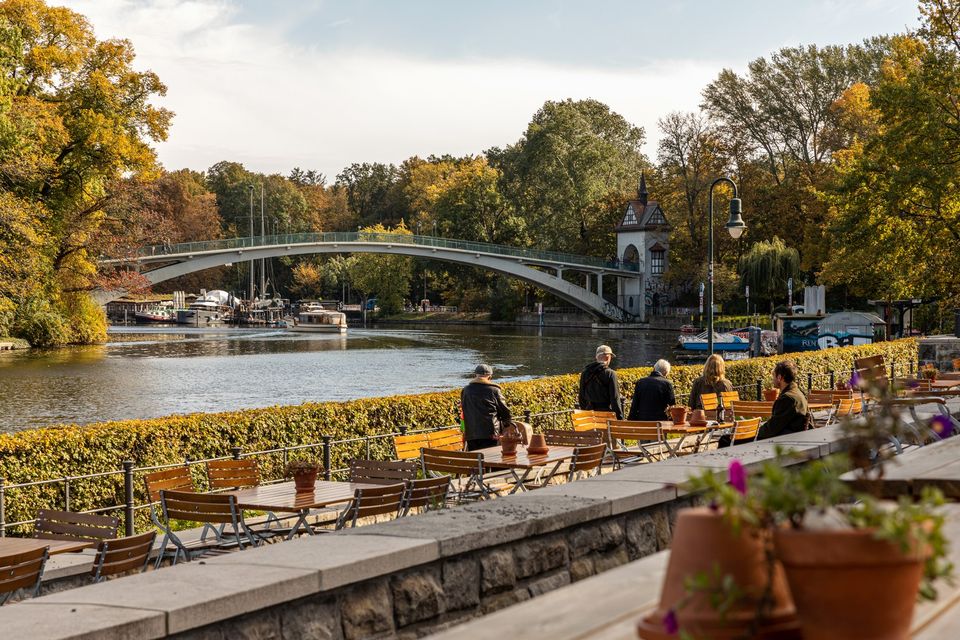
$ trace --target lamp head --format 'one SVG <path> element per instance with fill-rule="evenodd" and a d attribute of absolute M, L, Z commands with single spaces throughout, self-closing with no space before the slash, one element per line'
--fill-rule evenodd
<path fill-rule="evenodd" d="M 728 221 L 725 226 L 733 239 L 739 239 L 746 227 L 742 219 L 741 210 L 741 200 L 738 198 L 733 198 L 730 203 L 730 213 Z"/>

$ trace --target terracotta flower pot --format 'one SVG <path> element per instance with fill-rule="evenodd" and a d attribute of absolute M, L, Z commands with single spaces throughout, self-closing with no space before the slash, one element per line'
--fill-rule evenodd
<path fill-rule="evenodd" d="M 669 612 L 673 611 L 680 630 L 692 637 L 722 640 L 747 637 L 770 638 L 800 638 L 793 605 L 779 564 L 774 565 L 769 613 L 755 635 L 751 635 L 751 626 L 755 621 L 758 605 L 768 583 L 763 534 L 747 528 L 735 534 L 720 513 L 705 507 L 680 510 L 677 517 L 668 565 L 657 610 L 638 623 L 637 631 L 640 638 L 662 640 L 677 638 L 664 623 Z M 743 595 L 723 617 L 710 602 L 710 594 L 701 592 L 689 594 L 684 585 L 686 579 L 699 574 L 713 575 L 717 569 L 721 575 L 731 575 Z"/>
<path fill-rule="evenodd" d="M 783 564 L 805 640 L 836 640 L 870 638 L 877 640 L 907 639 L 923 571 L 923 557 L 921 553 L 905 554 L 893 543 L 875 539 L 869 530 L 809 531 L 783 529 L 775 533 L 776 554 Z"/>
<path fill-rule="evenodd" d="M 318 474 L 318 469 L 314 469 L 311 471 L 303 471 L 295 473 L 294 476 L 295 488 L 297 492 L 306 492 L 314 490 Z"/>
<path fill-rule="evenodd" d="M 528 454 L 535 455 L 543 455 L 549 452 L 549 448 L 546 442 L 544 434 L 533 434 L 527 447 Z"/>
<path fill-rule="evenodd" d="M 707 420 L 707 416 L 705 411 L 701 409 L 697 409 L 692 411 L 689 417 L 689 422 L 692 424 L 704 424 Z"/>
<path fill-rule="evenodd" d="M 503 456 L 512 456 L 516 455 L 518 445 L 521 441 L 517 438 L 507 437 L 500 437 L 500 443 Z"/>
<path fill-rule="evenodd" d="M 774 388 L 770 389 L 763 389 L 763 397 L 765 401 L 776 401 L 778 398 L 781 390 Z"/>
<path fill-rule="evenodd" d="M 678 425 L 686 423 L 687 419 L 688 407 L 672 407 L 668 410 L 670 416 L 673 423 Z"/>

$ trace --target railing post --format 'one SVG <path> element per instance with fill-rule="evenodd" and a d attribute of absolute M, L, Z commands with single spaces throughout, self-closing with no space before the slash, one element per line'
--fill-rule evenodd
<path fill-rule="evenodd" d="M 241 451 L 242 451 L 241 447 L 234 446 L 232 447 L 231 448 L 231 455 L 234 460 L 240 460 L 241 458 Z"/>
<path fill-rule="evenodd" d="M 531 419 L 532 411 L 528 409 L 524 411 L 524 422 L 525 422 L 532 425 L 532 417 Z"/>
<path fill-rule="evenodd" d="M 370 447 L 370 435 L 364 436 L 365 444 L 365 456 L 366 460 L 371 460 L 370 456 L 371 452 Z"/>
<path fill-rule="evenodd" d="M 832 369 L 829 372 L 829 386 L 831 390 L 835 389 L 835 373 Z"/>
<path fill-rule="evenodd" d="M 68 512 L 70 511 L 70 481 L 68 477 L 64 479 L 64 510 Z"/>
<path fill-rule="evenodd" d="M 813 385 L 813 373 L 808 371 L 807 376 L 807 392 L 809 393 L 811 389 L 812 391 Z"/>
<path fill-rule="evenodd" d="M 896 378 L 895 371 L 895 362 L 891 362 L 890 369 L 890 376 L 891 382 Z"/>
<path fill-rule="evenodd" d="M 755 384 L 756 400 L 761 402 L 762 398 L 762 380 L 757 379 Z"/>
<path fill-rule="evenodd" d="M 323 453 L 324 475 L 324 479 L 328 481 L 332 479 L 331 465 L 332 463 L 331 446 L 332 436 L 328 435 L 322 435 L 323 443 Z"/>
<path fill-rule="evenodd" d="M 5 511 L 5 490 L 4 486 L 5 482 L 4 478 L 0 477 L 0 538 L 5 537 L 6 530 Z"/>
<path fill-rule="evenodd" d="M 914 377 L 914 364 L 912 360 L 909 363 L 909 373 L 910 377 Z"/>
<path fill-rule="evenodd" d="M 124 513 L 125 535 L 130 536 L 135 534 L 134 512 L 134 488 L 133 471 L 134 461 L 125 459 L 122 463 L 124 479 L 124 500 L 125 506 Z"/>
<path fill-rule="evenodd" d="M 398 429 L 401 436 L 402 436 L 406 435 L 408 428 L 409 427 L 405 425 L 401 425 Z"/>

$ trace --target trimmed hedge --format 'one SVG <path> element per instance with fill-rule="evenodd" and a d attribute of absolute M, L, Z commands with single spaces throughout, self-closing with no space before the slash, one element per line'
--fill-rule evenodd
<path fill-rule="evenodd" d="M 235 412 L 177 415 L 154 419 L 50 427 L 0 435 L 0 476 L 7 484 L 118 470 L 123 460 L 131 459 L 137 468 L 228 455 L 234 445 L 246 451 L 273 449 L 279 446 L 321 442 L 323 434 L 338 440 L 388 433 L 401 427 L 422 428 L 454 423 L 453 407 L 459 391 L 263 408 Z M 792 355 L 799 368 L 801 386 L 805 386 L 807 372 L 823 376 L 834 370 L 838 381 L 848 379 L 854 358 L 881 353 L 902 371 L 917 360 L 917 341 L 907 340 Z M 504 394 L 517 415 L 527 410 L 537 413 L 569 409 L 577 399 L 578 373 L 503 384 Z M 7 522 L 31 519 L 39 508 L 64 508 L 63 484 L 8 490 L 5 502 Z M 122 504 L 122 479 L 119 474 L 71 483 L 71 510 L 84 510 Z M 774 366 L 783 356 L 728 362 L 727 375 L 747 398 L 758 380 L 769 381 Z M 701 374 L 702 366 L 674 366 L 671 376 L 683 403 L 694 379 Z M 349 459 L 365 455 L 367 443 L 360 441 L 334 447 L 333 468 L 344 467 Z M 631 397 L 634 381 L 650 373 L 650 368 L 635 368 L 618 371 L 624 396 Z M 372 457 L 392 457 L 392 439 L 383 438 L 369 442 Z M 266 477 L 278 477 L 282 460 L 279 456 L 259 460 Z M 136 480 L 137 497 L 142 499 L 142 481 Z M 826 388 L 826 378 L 820 378 L 814 387 Z M 202 483 L 202 469 L 197 469 L 197 479 Z"/>

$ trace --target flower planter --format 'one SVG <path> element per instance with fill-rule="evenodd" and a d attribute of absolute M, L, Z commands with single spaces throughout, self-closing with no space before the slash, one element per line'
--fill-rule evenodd
<path fill-rule="evenodd" d="M 774 534 L 776 552 L 784 567 L 805 640 L 836 640 L 870 638 L 876 640 L 908 639 L 914 607 L 923 573 L 923 557 L 921 553 L 905 554 L 894 543 L 875 539 L 870 530 L 808 531 L 783 529 Z"/>
<path fill-rule="evenodd" d="M 295 484 L 295 488 L 297 492 L 312 492 L 314 489 L 318 474 L 318 469 L 314 469 L 311 471 L 303 471 L 295 473 L 293 476 Z"/>
<path fill-rule="evenodd" d="M 670 407 L 668 410 L 670 416 L 673 423 L 677 425 L 685 424 L 687 420 L 688 408 L 686 407 Z"/>
<path fill-rule="evenodd" d="M 673 611 L 680 631 L 692 637 L 724 640 L 738 638 L 799 638 L 799 628 L 781 568 L 778 563 L 774 565 L 773 578 L 770 588 L 771 606 L 763 622 L 754 630 L 758 605 L 767 587 L 768 579 L 763 534 L 747 528 L 735 534 L 720 513 L 705 507 L 682 509 L 678 514 L 669 561 L 657 610 L 639 622 L 637 628 L 638 636 L 648 640 L 674 639 L 679 636 L 664 623 L 669 613 Z M 720 575 L 731 575 L 743 594 L 723 617 L 710 602 L 710 593 L 687 594 L 684 582 L 698 573 L 713 576 L 717 570 Z"/>
<path fill-rule="evenodd" d="M 775 401 L 778 399 L 780 391 L 779 389 L 774 388 L 772 389 L 763 389 L 763 397 L 765 401 Z"/>
<path fill-rule="evenodd" d="M 530 438 L 529 444 L 527 446 L 527 452 L 531 455 L 544 455 L 549 452 L 549 448 L 546 442 L 544 434 L 533 434 Z"/>

